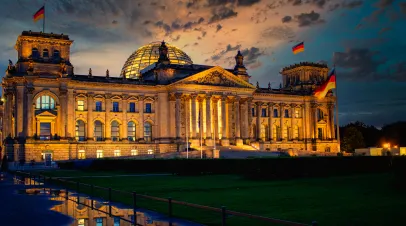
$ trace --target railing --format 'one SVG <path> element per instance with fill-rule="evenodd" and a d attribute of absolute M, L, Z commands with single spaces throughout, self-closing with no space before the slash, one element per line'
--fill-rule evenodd
<path fill-rule="evenodd" d="M 105 213 L 112 217 L 120 217 L 120 219 L 136 225 L 137 220 L 136 209 L 139 208 L 149 209 L 139 205 L 139 200 L 144 198 L 144 201 L 157 201 L 161 203 L 166 203 L 167 207 L 160 209 L 164 211 L 152 210 L 159 212 L 165 212 L 165 208 L 169 218 L 174 216 L 173 210 L 174 204 L 184 207 L 191 207 L 201 211 L 207 211 L 218 214 L 215 215 L 222 220 L 220 220 L 222 226 L 226 226 L 230 216 L 247 218 L 252 219 L 265 224 L 266 225 L 272 224 L 294 226 L 315 226 L 319 225 L 314 221 L 310 224 L 306 224 L 302 223 L 255 215 L 231 210 L 227 210 L 225 206 L 219 208 L 186 202 L 172 199 L 173 198 L 162 198 L 138 193 L 134 191 L 132 192 L 119 190 L 73 181 L 57 178 L 53 178 L 45 175 L 16 171 L 15 174 L 24 178 L 29 178 L 29 185 L 36 185 L 43 186 L 44 190 L 46 185 L 63 188 L 60 190 L 65 190 L 65 199 L 73 201 L 91 208 L 94 209 L 93 202 L 95 197 L 99 197 L 108 201 L 109 211 Z M 112 202 L 122 203 L 122 200 L 131 200 L 131 203 L 124 203 L 132 206 L 134 213 L 134 217 L 133 221 L 112 214 Z M 80 195 L 79 191 L 90 196 L 91 202 L 91 206 L 81 203 L 79 199 Z M 78 197 L 77 200 L 69 199 L 69 190 L 75 190 Z M 124 198 L 120 200 L 113 200 L 113 197 L 120 198 Z"/>

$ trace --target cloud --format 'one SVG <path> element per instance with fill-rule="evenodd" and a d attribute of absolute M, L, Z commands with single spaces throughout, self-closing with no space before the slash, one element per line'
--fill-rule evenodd
<path fill-rule="evenodd" d="M 385 63 L 386 59 L 380 56 L 378 52 L 374 52 L 369 49 L 365 48 L 350 48 L 343 52 L 336 52 L 333 57 L 333 62 L 339 67 L 346 69 L 347 70 L 340 74 L 343 79 L 353 80 L 370 81 L 384 78 L 382 73 L 379 73 L 378 70 L 379 66 Z"/>
<path fill-rule="evenodd" d="M 290 16 L 286 16 L 282 18 L 282 22 L 285 23 L 287 23 L 291 21 L 292 19 L 292 17 Z"/>
<path fill-rule="evenodd" d="M 255 47 L 250 47 L 252 48 L 242 50 L 241 53 L 244 57 L 244 64 L 247 65 L 253 64 L 257 62 L 257 60 L 260 56 L 264 55 L 264 52 L 261 52 L 259 48 Z"/>
<path fill-rule="evenodd" d="M 401 12 L 406 15 L 406 2 L 400 2 L 399 5 Z"/>
<path fill-rule="evenodd" d="M 251 6 L 255 4 L 260 2 L 262 0 L 208 0 L 207 3 L 208 6 L 220 6 L 228 4 L 230 4 L 243 7 Z"/>
<path fill-rule="evenodd" d="M 394 79 L 396 81 L 406 82 L 406 61 L 404 61 L 399 63 L 398 63 L 393 66 L 394 68 L 394 72 L 390 74 L 390 77 Z"/>
<path fill-rule="evenodd" d="M 213 9 L 212 14 L 212 15 L 209 20 L 209 24 L 217 22 L 223 20 L 235 17 L 239 14 L 232 9 L 225 6 L 221 6 L 223 7 L 215 8 Z"/>
<path fill-rule="evenodd" d="M 389 27 L 383 27 L 379 32 L 379 34 L 381 34 L 389 31 L 393 29 Z"/>
<path fill-rule="evenodd" d="M 295 34 L 291 28 L 287 26 L 273 26 L 275 27 L 271 27 L 265 30 L 261 33 L 262 37 L 269 39 L 278 40 L 282 40 L 291 39 L 295 37 Z"/>
<path fill-rule="evenodd" d="M 318 24 L 324 22 L 324 21 L 320 19 L 320 14 L 313 11 L 309 12 L 311 13 L 302 13 L 298 15 L 295 16 L 299 24 L 299 27 L 309 26 L 311 25 Z"/>
<path fill-rule="evenodd" d="M 233 46 L 229 44 L 226 47 L 226 49 L 221 51 L 218 53 L 210 57 L 211 60 L 215 62 L 216 61 L 217 61 L 223 58 L 226 54 L 230 52 L 237 51 L 239 48 L 240 50 L 241 45 L 239 44 L 235 46 Z"/>
<path fill-rule="evenodd" d="M 342 7 L 345 8 L 351 9 L 361 6 L 363 4 L 363 0 L 356 0 L 348 2 L 346 1 L 342 3 Z"/>
<path fill-rule="evenodd" d="M 378 8 L 385 8 L 391 5 L 393 5 L 391 4 L 395 1 L 393 0 L 381 0 L 377 2 L 376 5 Z"/>
<path fill-rule="evenodd" d="M 219 24 L 217 24 L 216 29 L 216 33 L 222 29 L 222 26 Z"/>

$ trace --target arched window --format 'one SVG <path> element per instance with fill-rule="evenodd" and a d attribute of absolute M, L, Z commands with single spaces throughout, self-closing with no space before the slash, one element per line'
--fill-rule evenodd
<path fill-rule="evenodd" d="M 104 138 L 103 127 L 103 123 L 98 120 L 97 119 L 94 123 L 94 136 L 97 142 L 98 141 L 102 141 Z"/>
<path fill-rule="evenodd" d="M 119 123 L 117 121 L 113 121 L 111 124 L 111 139 L 114 141 L 118 141 L 120 136 L 119 129 Z"/>
<path fill-rule="evenodd" d="M 278 115 L 278 109 L 274 109 L 273 112 L 273 117 L 276 117 L 277 119 Z"/>
<path fill-rule="evenodd" d="M 144 125 L 144 139 L 147 141 L 152 141 L 152 126 L 149 122 L 145 122 Z"/>
<path fill-rule="evenodd" d="M 53 98 L 47 95 L 43 95 L 43 96 L 38 97 L 36 101 L 36 108 L 39 109 L 54 109 L 55 107 L 55 102 Z"/>
<path fill-rule="evenodd" d="M 127 129 L 128 140 L 131 141 L 135 141 L 136 137 L 136 126 L 134 122 L 133 121 L 129 121 L 131 122 L 128 122 Z"/>
<path fill-rule="evenodd" d="M 54 50 L 53 54 L 53 58 L 55 59 L 59 59 L 60 58 L 60 54 L 59 50 Z"/>
<path fill-rule="evenodd" d="M 40 57 L 39 52 L 37 48 L 32 48 L 32 58 L 35 59 Z"/>
<path fill-rule="evenodd" d="M 48 58 L 49 57 L 49 53 L 48 49 L 43 49 L 43 56 L 44 58 Z"/>
<path fill-rule="evenodd" d="M 76 140 L 81 141 L 85 141 L 85 123 L 81 120 L 77 120 L 76 125 Z"/>

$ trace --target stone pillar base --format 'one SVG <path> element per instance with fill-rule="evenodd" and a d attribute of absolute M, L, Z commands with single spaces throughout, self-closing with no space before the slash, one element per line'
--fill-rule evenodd
<path fill-rule="evenodd" d="M 214 146 L 214 143 L 212 139 L 205 139 L 205 142 L 204 142 L 206 146 Z"/>
<path fill-rule="evenodd" d="M 213 152 L 213 158 L 220 158 L 220 150 L 216 149 L 214 149 Z"/>
<path fill-rule="evenodd" d="M 236 146 L 243 146 L 243 140 L 238 138 L 237 140 L 236 138 Z"/>
<path fill-rule="evenodd" d="M 200 139 L 193 139 L 189 140 L 190 144 L 190 147 L 200 147 Z"/>
<path fill-rule="evenodd" d="M 221 139 L 221 145 L 224 146 L 230 146 L 230 143 L 228 139 Z"/>

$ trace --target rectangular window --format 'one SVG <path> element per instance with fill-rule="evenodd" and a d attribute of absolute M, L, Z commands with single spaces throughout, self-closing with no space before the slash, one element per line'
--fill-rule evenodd
<path fill-rule="evenodd" d="M 95 111 L 100 111 L 98 112 L 102 111 L 102 102 L 100 101 L 96 101 L 96 107 Z"/>
<path fill-rule="evenodd" d="M 253 117 L 255 117 L 255 108 L 252 108 L 251 111 L 253 112 L 251 112 Z"/>
<path fill-rule="evenodd" d="M 267 115 L 266 114 L 266 110 L 267 109 L 263 108 L 261 113 L 261 117 L 266 117 Z"/>
<path fill-rule="evenodd" d="M 145 106 L 145 113 L 152 113 L 152 104 L 150 103 L 146 103 Z"/>
<path fill-rule="evenodd" d="M 285 109 L 285 118 L 289 118 L 289 110 Z"/>
<path fill-rule="evenodd" d="M 113 110 L 111 111 L 116 112 L 120 111 L 119 110 L 119 103 L 117 102 L 113 102 Z"/>
<path fill-rule="evenodd" d="M 84 111 L 84 101 L 83 100 L 79 100 L 77 101 L 78 107 L 76 108 L 80 111 Z"/>
<path fill-rule="evenodd" d="M 97 150 L 96 155 L 97 158 L 103 158 L 103 150 Z"/>
<path fill-rule="evenodd" d="M 323 138 L 323 129 L 322 128 L 318 128 L 318 139 L 322 140 Z"/>
<path fill-rule="evenodd" d="M 114 156 L 116 157 L 121 156 L 121 151 L 119 150 L 114 150 Z"/>
<path fill-rule="evenodd" d="M 135 110 L 135 104 L 136 103 L 133 102 L 129 103 L 129 112 L 133 112 L 134 114 Z"/>
<path fill-rule="evenodd" d="M 297 109 L 295 109 L 295 118 L 299 118 L 300 117 L 299 110 Z"/>
<path fill-rule="evenodd" d="M 114 217 L 114 226 L 120 226 L 120 217 Z"/>
<path fill-rule="evenodd" d="M 85 151 L 83 150 L 79 150 L 78 155 L 78 159 L 85 159 L 86 158 L 85 155 Z"/>
<path fill-rule="evenodd" d="M 278 111 L 279 110 L 275 109 L 273 111 L 273 117 L 277 118 L 278 116 Z"/>
<path fill-rule="evenodd" d="M 131 155 L 133 156 L 138 155 L 138 151 L 136 150 L 131 150 Z"/>
<path fill-rule="evenodd" d="M 96 220 L 96 226 L 103 226 L 103 218 L 98 217 L 100 218 L 95 218 Z"/>
<path fill-rule="evenodd" d="M 40 140 L 50 140 L 51 138 L 51 123 L 40 123 Z"/>

